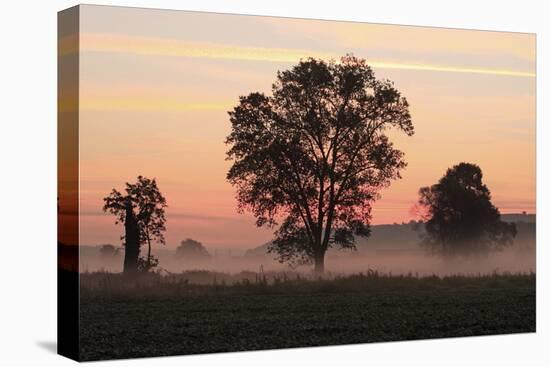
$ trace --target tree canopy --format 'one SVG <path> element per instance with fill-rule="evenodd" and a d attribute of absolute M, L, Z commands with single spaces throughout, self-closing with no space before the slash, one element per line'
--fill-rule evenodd
<path fill-rule="evenodd" d="M 292 264 L 315 263 L 316 271 L 323 271 L 325 253 L 328 248 L 355 249 L 355 236 L 368 236 L 370 232 L 371 203 L 378 198 L 380 190 L 388 186 L 392 180 L 400 178 L 400 171 L 406 166 L 403 153 L 395 148 L 386 133 L 390 127 L 411 136 L 414 131 L 407 101 L 390 81 L 377 79 L 365 60 L 348 55 L 337 61 L 332 60 L 328 62 L 311 58 L 301 61 L 289 70 L 278 72 L 270 97 L 258 91 L 241 97 L 238 105 L 230 113 L 231 131 L 225 142 L 230 146 L 226 157 L 234 162 L 227 175 L 229 182 L 236 187 L 239 210 L 252 212 L 258 226 L 277 227 L 269 250 L 277 254 L 279 261 Z"/>
<path fill-rule="evenodd" d="M 424 187 L 419 190 L 419 202 L 425 222 L 426 235 L 424 237 L 424 243 L 433 251 L 447 256 L 485 253 L 511 244 L 516 234 L 515 224 L 503 222 L 500 217 L 500 211 L 492 204 L 490 190 L 482 181 L 483 175 L 479 166 L 468 163 L 461 163 L 447 170 L 446 174 L 435 184 L 429 187 Z"/>

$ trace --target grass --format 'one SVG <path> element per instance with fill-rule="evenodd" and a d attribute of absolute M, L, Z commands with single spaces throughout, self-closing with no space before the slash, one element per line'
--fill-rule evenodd
<path fill-rule="evenodd" d="M 132 279 L 119 274 L 98 273 L 81 275 L 81 359 L 88 360 L 283 348 L 358 343 L 527 332 L 535 332 L 535 274 L 496 274 L 475 276 L 419 277 L 414 275 L 394 276 L 372 272 L 348 276 L 331 276 L 325 279 L 308 277 L 294 273 L 251 273 L 223 276 L 219 274 L 188 272 L 166 276 L 154 274 Z"/>

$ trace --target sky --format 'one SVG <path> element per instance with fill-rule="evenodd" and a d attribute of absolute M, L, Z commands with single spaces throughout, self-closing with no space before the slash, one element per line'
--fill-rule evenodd
<path fill-rule="evenodd" d="M 461 162 L 476 163 L 481 167 L 496 206 L 504 213 L 535 210 L 535 35 L 527 34 L 249 16 L 97 6 L 80 6 L 80 64 L 79 127 L 81 244 L 119 243 L 123 228 L 114 224 L 114 217 L 102 213 L 103 198 L 114 188 L 123 189 L 125 182 L 134 181 L 138 175 L 156 178 L 160 189 L 168 200 L 166 237 L 169 247 L 190 236 L 210 247 L 252 248 L 268 241 L 273 231 L 255 227 L 251 215 L 236 213 L 235 189 L 224 179 L 231 163 L 225 160 L 225 138 L 231 130 L 227 112 L 238 104 L 238 97 L 257 91 L 269 94 L 277 71 L 289 69 L 302 58 L 336 59 L 348 53 L 366 59 L 378 78 L 389 78 L 409 101 L 415 136 L 390 133 L 396 147 L 404 152 L 408 166 L 402 173 L 403 177 L 381 192 L 381 199 L 373 204 L 373 225 L 413 220 L 418 188 L 435 183 L 449 167 Z M 60 58 L 76 51 L 60 43 Z"/>

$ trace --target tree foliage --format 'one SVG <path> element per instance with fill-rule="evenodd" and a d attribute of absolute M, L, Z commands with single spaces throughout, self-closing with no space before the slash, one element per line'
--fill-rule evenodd
<path fill-rule="evenodd" d="M 426 233 L 423 243 L 435 252 L 448 256 L 478 254 L 501 248 L 511 244 L 516 234 L 515 224 L 503 222 L 500 217 L 499 210 L 492 204 L 490 190 L 482 181 L 483 175 L 481 169 L 477 165 L 468 163 L 461 163 L 447 170 L 438 183 L 428 187 L 424 187 L 419 190 L 419 203 L 423 211 Z"/>
<path fill-rule="evenodd" d="M 317 270 L 323 271 L 325 253 L 328 248 L 355 249 L 354 236 L 368 236 L 370 232 L 371 204 L 377 198 L 381 189 L 387 187 L 393 179 L 400 178 L 400 171 L 406 166 L 403 153 L 395 148 L 386 134 L 391 127 L 410 135 L 414 132 L 407 101 L 390 81 L 377 79 L 365 60 L 349 55 L 337 62 L 312 59 L 303 60 L 289 70 L 277 73 L 271 96 L 256 92 L 240 98 L 240 103 L 230 112 L 231 132 L 225 141 L 230 147 L 226 157 L 234 162 L 227 175 L 229 182 L 236 187 L 239 210 L 252 212 L 258 226 L 278 227 L 270 251 L 276 253 L 280 261 L 295 264 L 314 262 Z"/>
<path fill-rule="evenodd" d="M 116 223 L 125 223 L 126 219 L 129 213 L 136 220 L 139 232 L 139 247 L 147 243 L 148 249 L 147 255 L 141 262 L 145 261 L 148 265 L 141 265 L 141 269 L 150 269 L 152 265 L 159 262 L 151 255 L 151 244 L 156 242 L 165 245 L 164 233 L 166 229 L 165 209 L 167 206 L 166 200 L 159 190 L 155 179 L 150 179 L 138 175 L 136 183 L 126 183 L 124 194 L 115 189 L 111 191 L 110 195 L 104 198 L 104 205 L 103 210 L 116 216 Z M 131 213 L 127 212 L 131 209 Z M 125 239 L 123 235 L 121 239 Z"/>

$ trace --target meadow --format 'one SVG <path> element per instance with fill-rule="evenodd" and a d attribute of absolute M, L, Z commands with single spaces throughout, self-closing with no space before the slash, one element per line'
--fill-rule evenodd
<path fill-rule="evenodd" d="M 246 272 L 231 274 L 202 271 L 189 271 L 176 274 L 147 274 L 130 278 L 124 275 L 104 272 L 80 274 L 80 347 L 82 360 L 238 351 L 437 338 L 534 332 L 536 328 L 535 295 L 535 273 L 437 276 L 399 275 L 383 274 L 373 271 L 351 275 L 326 274 L 323 278 L 291 272 Z"/>

